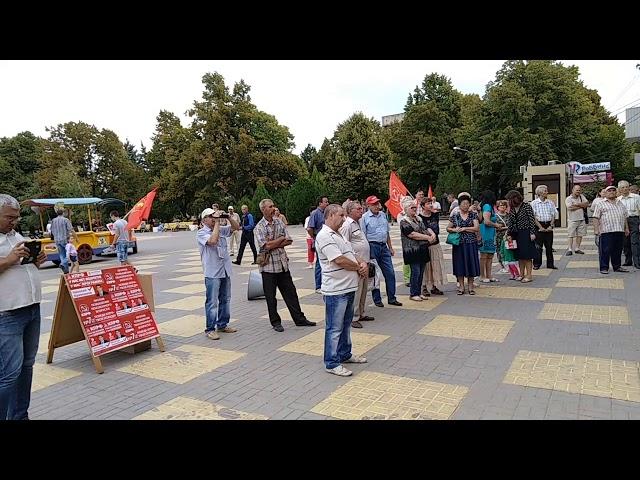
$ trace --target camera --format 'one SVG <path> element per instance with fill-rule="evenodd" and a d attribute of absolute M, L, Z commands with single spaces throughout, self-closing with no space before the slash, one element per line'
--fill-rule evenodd
<path fill-rule="evenodd" d="M 230 218 L 229 214 L 225 212 L 223 212 L 219 214 L 216 218 L 222 218 L 226 219 Z"/>

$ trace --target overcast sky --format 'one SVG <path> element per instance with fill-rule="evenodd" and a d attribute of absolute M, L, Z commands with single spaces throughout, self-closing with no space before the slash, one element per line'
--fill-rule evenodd
<path fill-rule="evenodd" d="M 143 142 L 149 149 L 160 109 L 170 110 L 181 118 L 183 125 L 189 124 L 184 113 L 202 93 L 201 79 L 204 73 L 216 71 L 223 75 L 229 88 L 242 77 L 251 87 L 251 98 L 258 108 L 275 116 L 295 137 L 295 153 L 299 153 L 309 143 L 319 148 L 324 138 L 332 136 L 336 126 L 358 110 L 380 121 L 382 116 L 402 112 L 408 95 L 428 73 L 436 72 L 448 76 L 460 92 L 483 94 L 487 83 L 494 79 L 503 61 L 425 61 L 245 61 L 0 61 L 0 138 L 28 130 L 37 135 L 46 136 L 45 127 L 71 121 L 81 121 L 114 131 L 123 142 L 127 139 L 138 146 Z M 624 123 L 624 107 L 640 106 L 640 71 L 636 66 L 640 61 L 569 61 L 563 64 L 579 66 L 582 79 L 586 86 L 598 90 L 605 107 Z"/>

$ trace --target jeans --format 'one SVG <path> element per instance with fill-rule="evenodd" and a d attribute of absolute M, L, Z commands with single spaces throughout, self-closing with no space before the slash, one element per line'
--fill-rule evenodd
<path fill-rule="evenodd" d="M 609 271 L 609 263 L 610 261 L 614 271 L 621 267 L 622 250 L 625 236 L 623 232 L 611 232 L 609 233 L 602 233 L 600 236 L 599 255 L 600 267 L 600 271 Z"/>
<path fill-rule="evenodd" d="M 298 325 L 305 323 L 307 320 L 301 309 L 296 289 L 289 271 L 276 273 L 262 272 L 262 276 L 263 288 L 267 304 L 270 322 L 272 326 L 281 325 L 281 318 L 278 312 L 277 308 L 276 289 L 279 289 L 291 316 L 295 324 Z"/>
<path fill-rule="evenodd" d="M 410 264 L 410 296 L 419 296 L 421 293 L 423 276 L 426 263 L 419 262 Z"/>
<path fill-rule="evenodd" d="M 224 278 L 215 278 L 205 277 L 206 295 L 205 307 L 206 323 L 205 333 L 213 331 L 217 329 L 220 330 L 226 327 L 230 320 L 231 281 L 229 275 Z"/>
<path fill-rule="evenodd" d="M 32 384 L 33 368 L 38 347 L 40 331 L 40 304 L 36 303 L 29 306 L 9 311 L 0 312 L 0 420 L 19 420 L 28 419 L 28 412 Z"/>
<path fill-rule="evenodd" d="M 325 368 L 330 369 L 334 368 L 352 356 L 351 349 L 350 328 L 353 317 L 353 307 L 355 292 L 345 293 L 347 294 L 323 296 L 325 304 L 325 333 L 324 356 Z"/>
<path fill-rule="evenodd" d="M 60 259 L 60 267 L 63 271 L 65 274 L 69 273 L 69 265 L 66 252 L 66 243 L 67 242 L 63 243 L 56 242 L 56 245 Z"/>
<path fill-rule="evenodd" d="M 390 252 L 386 244 L 370 242 L 370 246 L 371 258 L 376 260 L 381 270 L 384 277 L 388 302 L 396 301 L 396 283 L 394 270 Z M 382 303 L 380 291 L 379 289 L 372 289 L 372 297 L 375 304 Z"/>
<path fill-rule="evenodd" d="M 321 268 L 320 261 L 317 255 L 316 256 L 316 260 L 314 273 L 315 285 L 316 290 L 317 290 L 321 288 L 322 281 L 322 272 Z"/>

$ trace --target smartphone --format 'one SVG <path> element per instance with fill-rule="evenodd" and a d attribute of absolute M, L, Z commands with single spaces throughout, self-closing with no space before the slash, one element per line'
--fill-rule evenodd
<path fill-rule="evenodd" d="M 23 265 L 31 263 L 35 263 L 41 251 L 41 242 L 37 241 L 28 241 L 23 244 L 29 249 L 30 253 L 28 257 L 23 257 L 21 264 Z"/>

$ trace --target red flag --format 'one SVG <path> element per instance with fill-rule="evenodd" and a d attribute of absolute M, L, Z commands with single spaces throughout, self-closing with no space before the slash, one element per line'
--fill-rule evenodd
<path fill-rule="evenodd" d="M 408 190 L 393 170 L 390 174 L 389 185 L 389 200 L 385 204 L 394 219 L 402 211 L 401 202 L 402 198 L 408 194 Z"/>
<path fill-rule="evenodd" d="M 433 196 L 432 188 L 431 185 L 429 185 L 428 194 L 427 196 L 430 198 L 434 197 Z"/>
<path fill-rule="evenodd" d="M 148 220 L 152 204 L 156 194 L 156 188 L 155 188 L 140 200 L 136 204 L 127 214 L 128 218 L 127 229 L 134 229 L 139 227 L 140 223 L 144 220 Z"/>

